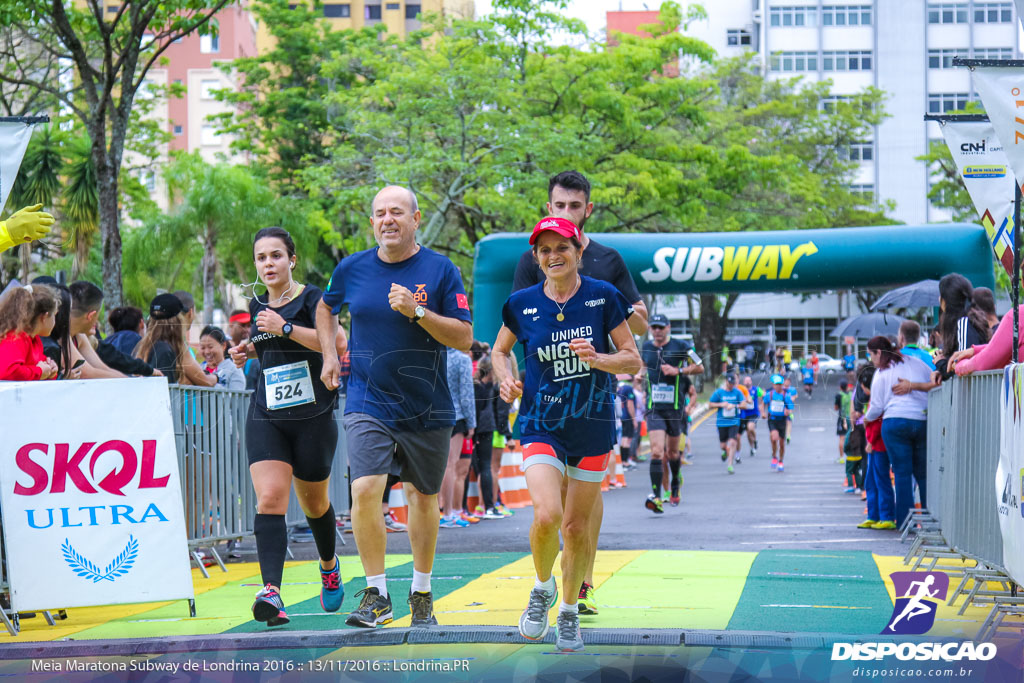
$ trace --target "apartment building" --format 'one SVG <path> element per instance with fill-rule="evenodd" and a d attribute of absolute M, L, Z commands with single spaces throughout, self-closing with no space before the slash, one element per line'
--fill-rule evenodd
<path fill-rule="evenodd" d="M 930 181 L 927 167 L 915 158 L 925 154 L 929 141 L 942 139 L 937 123 L 924 123 L 924 113 L 941 113 L 961 108 L 976 98 L 967 69 L 952 67 L 953 57 L 1020 59 L 1021 31 L 1012 0 L 716 0 L 704 3 L 708 19 L 690 25 L 689 33 L 706 41 L 721 55 L 735 55 L 749 51 L 757 52 L 769 76 L 784 78 L 799 76 L 812 80 L 831 79 L 835 101 L 870 85 L 887 92 L 886 111 L 892 116 L 876 128 L 873 136 L 850 149 L 850 158 L 861 163 L 852 189 L 872 193 L 877 199 L 895 201 L 894 217 L 909 224 L 949 220 L 948 213 L 931 205 L 927 198 Z M 647 22 L 654 13 L 608 13 L 608 30 Z"/>
<path fill-rule="evenodd" d="M 389 33 L 403 37 L 422 27 L 420 18 L 423 13 L 436 12 L 455 18 L 472 20 L 475 16 L 475 0 L 417 0 L 413 1 L 401 0 L 396 1 L 378 0 L 350 0 L 342 3 L 335 0 L 323 0 L 321 8 L 322 16 L 329 21 L 334 29 L 358 29 L 368 26 L 382 25 Z M 258 48 L 262 51 L 270 45 L 272 38 L 266 26 L 260 26 L 257 41 Z"/>

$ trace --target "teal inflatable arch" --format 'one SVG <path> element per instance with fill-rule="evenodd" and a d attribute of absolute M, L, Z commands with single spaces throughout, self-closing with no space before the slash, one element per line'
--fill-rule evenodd
<path fill-rule="evenodd" d="M 938 278 L 950 272 L 960 272 L 976 286 L 994 287 L 992 250 L 983 227 L 971 224 L 931 224 L 768 232 L 623 234 L 597 233 L 591 235 L 601 243 L 617 250 L 623 257 L 641 293 L 662 294 L 682 293 L 805 292 L 885 287 Z M 485 237 L 476 244 L 474 268 L 474 338 L 492 343 L 501 327 L 501 308 L 511 291 L 514 272 L 521 255 L 529 246 L 527 233 L 500 233 Z"/>

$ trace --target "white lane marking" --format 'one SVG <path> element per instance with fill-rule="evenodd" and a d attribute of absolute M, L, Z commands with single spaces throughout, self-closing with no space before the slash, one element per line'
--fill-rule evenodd
<path fill-rule="evenodd" d="M 817 524 L 756 524 L 750 528 L 781 528 L 804 527 L 811 528 L 815 526 L 849 526 L 851 522 L 841 523 L 839 522 L 831 523 L 822 522 Z"/>
<path fill-rule="evenodd" d="M 805 510 L 813 506 L 803 505 L 790 505 L 774 505 L 772 509 L 774 510 L 787 509 L 798 509 Z M 814 505 L 813 507 L 817 509 L 822 509 L 826 508 L 831 509 L 851 509 L 849 503 L 844 505 Z"/>
<path fill-rule="evenodd" d="M 877 542 L 883 539 L 876 537 L 872 538 L 864 537 L 859 538 L 837 539 L 805 540 L 774 540 L 746 542 L 740 542 L 739 545 L 754 545 L 777 544 L 806 544 L 829 543 L 869 542 Z"/>

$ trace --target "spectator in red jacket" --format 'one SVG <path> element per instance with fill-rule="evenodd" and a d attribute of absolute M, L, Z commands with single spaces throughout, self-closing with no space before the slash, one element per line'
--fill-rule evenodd
<path fill-rule="evenodd" d="M 18 381 L 51 379 L 57 375 L 57 365 L 44 354 L 40 336 L 48 336 L 55 325 L 55 316 L 59 303 L 56 293 L 51 288 L 44 285 L 31 285 L 10 290 L 0 302 L 0 380 Z"/>

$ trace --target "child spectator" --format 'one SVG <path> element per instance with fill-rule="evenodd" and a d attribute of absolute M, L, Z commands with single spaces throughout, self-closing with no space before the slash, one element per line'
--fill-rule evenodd
<path fill-rule="evenodd" d="M 246 379 L 242 370 L 232 362 L 225 362 L 229 341 L 226 335 L 218 326 L 206 326 L 200 334 L 200 353 L 204 360 L 201 364 L 203 371 L 216 377 L 217 383 L 215 388 L 236 391 L 244 391 L 246 387 Z"/>
<path fill-rule="evenodd" d="M 110 336 L 105 341 L 122 353 L 130 356 L 141 339 L 145 331 L 144 315 L 142 310 L 133 306 L 117 307 L 108 315 L 108 322 L 113 332 Z"/>
<path fill-rule="evenodd" d="M 867 461 L 868 467 L 865 485 L 868 518 L 857 528 L 875 528 L 875 525 L 885 522 L 891 523 L 892 527 L 884 523 L 882 529 L 895 527 L 895 497 L 890 474 L 889 460 L 881 435 L 881 419 L 870 423 L 864 422 Z M 863 422 L 863 417 L 870 399 L 870 386 L 875 373 L 874 365 L 867 365 L 862 367 L 858 373 L 858 383 L 854 403 L 854 417 Z"/>
<path fill-rule="evenodd" d="M 54 290 L 44 285 L 30 285 L 11 289 L 0 302 L 0 380 L 11 381 L 45 380 L 56 377 L 58 373 L 57 363 L 45 356 L 41 338 L 50 334 L 55 324 L 55 316 L 60 302 Z"/>
<path fill-rule="evenodd" d="M 71 351 L 70 328 L 71 298 L 67 286 L 56 284 L 50 285 L 56 296 L 58 303 L 54 326 L 49 334 L 41 338 L 44 354 L 54 362 L 58 369 L 58 379 L 78 379 L 80 375 L 80 368 L 71 370 L 73 364 Z M 37 286 L 35 280 L 32 287 Z"/>
<path fill-rule="evenodd" d="M 852 397 L 847 381 L 843 380 L 839 384 L 839 392 L 835 395 L 834 402 L 834 409 L 837 414 L 837 422 L 836 433 L 838 437 L 838 444 L 839 454 L 837 462 L 843 461 L 846 438 L 851 428 L 850 419 L 851 415 Z"/>

